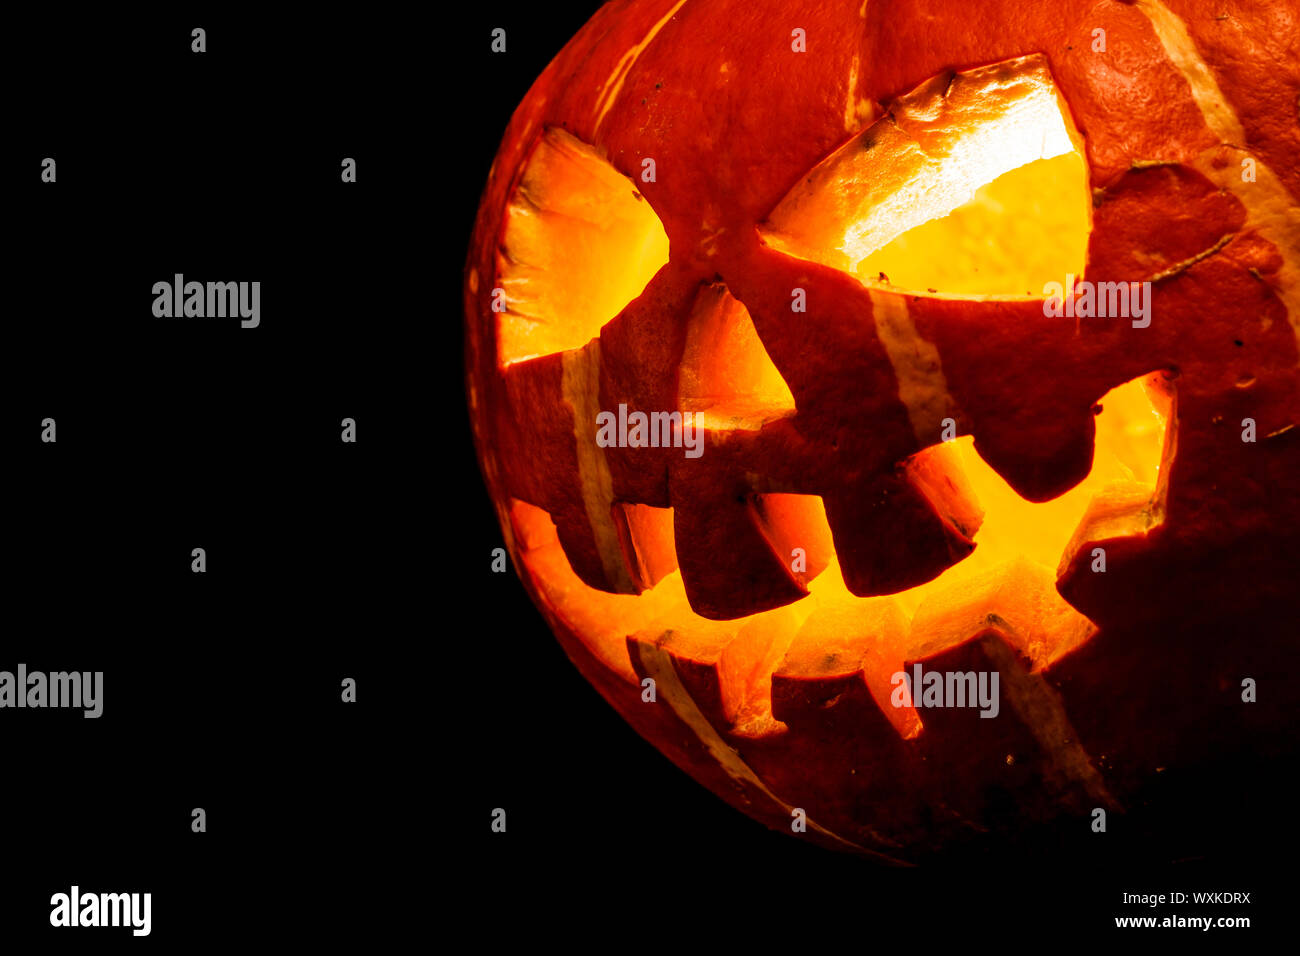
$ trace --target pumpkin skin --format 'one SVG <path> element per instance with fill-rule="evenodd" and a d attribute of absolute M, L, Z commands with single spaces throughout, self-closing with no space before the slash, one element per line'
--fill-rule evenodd
<path fill-rule="evenodd" d="M 471 243 L 465 283 L 467 377 L 476 447 L 515 568 L 575 666 L 634 728 L 704 786 L 767 826 L 790 833 L 793 808 L 807 812 L 806 840 L 888 861 L 913 861 L 979 832 L 1073 819 L 1085 830 L 1096 806 L 1121 815 L 1160 769 L 1205 767 L 1240 749 L 1279 753 L 1298 728 L 1281 686 L 1298 662 L 1293 607 L 1300 528 L 1300 186 L 1300 64 L 1287 45 L 1300 17 L 1289 3 L 1065 3 L 787 2 L 768 8 L 725 0 L 608 3 L 558 55 L 515 111 L 489 176 Z M 817 165 L 927 80 L 1039 53 L 1079 132 L 1093 198 L 1086 273 L 1092 281 L 1153 281 L 1151 327 L 1046 318 L 1040 299 L 982 301 L 872 289 L 840 270 L 783 253 L 763 237 L 774 210 Z M 1023 499 L 1046 502 L 1074 488 L 1092 467 L 1098 402 L 1113 389 L 1144 376 L 1172 397 L 1159 523 L 1120 535 L 1102 519 L 1078 532 L 1048 588 L 1093 625 L 1086 637 L 1042 651 L 1001 592 L 972 590 L 971 606 L 923 640 L 873 603 L 846 617 L 799 618 L 810 583 L 832 552 L 852 594 L 886 596 L 928 581 L 972 552 L 970 528 L 898 470 L 939 441 L 916 427 L 883 326 L 891 309 L 905 309 L 913 335 L 936 354 L 959 432 Z M 629 179 L 663 225 L 671 255 L 638 296 L 601 326 L 597 343 L 503 364 L 501 315 L 492 311 L 513 200 L 546 130 L 563 129 Z M 706 434 L 704 455 L 691 461 L 679 449 L 603 448 L 607 486 L 592 506 L 591 451 L 578 435 L 592 410 L 677 408 L 690 314 L 718 281 L 743 305 L 798 409 L 759 428 Z M 1005 706 L 995 721 L 963 709 L 891 714 L 873 680 L 919 661 L 926 669 L 1000 672 Z M 810 526 L 795 495 L 820 497 L 834 542 L 807 540 L 808 572 L 789 570 L 781 528 Z M 1243 678 L 1274 689 L 1243 705 Z M 790 29 L 807 30 L 808 54 L 792 54 Z M 807 290 L 808 313 L 791 313 L 793 288 Z M 1105 29 L 1110 56 L 1092 52 L 1094 29 Z M 1261 170 L 1253 183 L 1241 179 L 1246 154 Z M 613 505 L 637 506 L 610 524 L 602 516 Z M 654 157 L 657 181 L 640 179 L 644 157 Z M 1094 547 L 1105 549 L 1106 573 L 1091 570 Z M 1258 440 L 1242 442 L 1242 420 L 1253 419 Z M 642 699 L 645 679 L 655 680 L 656 701 Z"/>

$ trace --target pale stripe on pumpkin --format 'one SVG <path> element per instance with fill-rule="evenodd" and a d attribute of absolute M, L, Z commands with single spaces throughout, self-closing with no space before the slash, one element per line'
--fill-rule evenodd
<path fill-rule="evenodd" d="M 620 93 L 627 76 L 635 62 L 659 32 L 684 4 L 687 0 L 681 0 L 660 20 L 652 26 L 641 42 L 627 51 L 620 60 L 614 71 L 602 87 L 596 105 L 597 115 L 594 129 L 598 129 Z"/>
<path fill-rule="evenodd" d="M 600 339 L 596 338 L 582 348 L 562 353 L 562 395 L 573 410 L 575 447 L 583 501 L 600 559 L 610 587 L 620 593 L 637 593 L 624 560 L 612 514 L 613 493 L 611 473 L 603 449 L 596 444 L 596 421 L 599 411 Z"/>
<path fill-rule="evenodd" d="M 899 398 L 906 408 L 916 437 L 921 446 L 927 447 L 940 441 L 943 418 L 956 418 L 955 404 L 950 395 L 936 346 L 920 336 L 911 318 L 904 296 L 876 290 L 869 290 L 877 334 L 896 373 Z"/>
<path fill-rule="evenodd" d="M 1193 164 L 1198 171 L 1242 203 L 1247 213 L 1246 226 L 1276 246 L 1284 262 L 1278 272 L 1276 290 L 1287 310 L 1289 320 L 1300 346 L 1300 205 L 1272 171 L 1255 156 L 1255 182 L 1243 182 L 1240 163 L 1214 164 L 1219 151 L 1211 150 L 1202 154 Z M 1226 100 L 1209 67 L 1201 56 L 1183 21 L 1159 0 L 1140 0 L 1137 7 L 1147 17 L 1173 65 L 1185 79 L 1209 129 L 1224 143 L 1248 155 L 1245 132 L 1236 112 Z"/>

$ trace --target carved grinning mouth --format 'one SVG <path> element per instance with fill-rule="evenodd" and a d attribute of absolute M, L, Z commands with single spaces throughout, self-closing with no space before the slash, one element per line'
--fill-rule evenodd
<path fill-rule="evenodd" d="M 993 629 L 1038 672 L 1085 642 L 1096 628 L 1056 592 L 1056 576 L 1078 558 L 1092 560 L 1091 547 L 1113 538 L 1147 534 L 1162 522 L 1166 479 L 1173 451 L 1174 390 L 1162 372 L 1114 388 L 1101 401 L 1093 469 L 1085 480 L 1057 499 L 1037 504 L 1021 498 L 979 456 L 968 436 L 927 448 L 907 462 L 908 477 L 934 498 L 947 491 L 945 517 L 970 529 L 975 550 L 931 581 L 893 594 L 863 597 L 850 593 L 843 579 L 819 497 L 776 493 L 754 497 L 772 546 L 786 558 L 799 546 L 809 556 L 807 597 L 786 606 L 731 620 L 710 620 L 692 611 L 672 550 L 672 510 L 619 502 L 622 551 L 644 589 L 638 594 L 612 594 L 584 584 L 571 568 L 548 513 L 517 498 L 511 502 L 510 518 L 523 563 L 549 611 L 588 640 L 597 656 L 628 680 L 636 680 L 628 646 L 652 644 L 692 670 L 712 661 L 719 709 L 735 732 L 761 735 L 776 729 L 771 702 L 781 683 L 835 684 L 855 677 L 865 681 L 884 714 L 904 738 L 917 735 L 922 724 L 913 711 L 889 706 L 889 677 L 906 663 L 932 656 Z"/>

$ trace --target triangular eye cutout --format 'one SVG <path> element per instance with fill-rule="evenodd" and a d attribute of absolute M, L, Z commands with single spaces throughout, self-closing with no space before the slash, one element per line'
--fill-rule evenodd
<path fill-rule="evenodd" d="M 700 287 L 689 321 L 685 349 L 679 373 L 679 408 L 685 412 L 694 412 L 697 426 L 715 429 L 757 429 L 766 423 L 795 413 L 795 403 L 792 393 L 761 342 L 747 309 L 731 295 L 723 283 L 716 282 Z"/>
<path fill-rule="evenodd" d="M 588 145 L 558 128 L 547 128 L 534 147 L 508 208 L 498 257 L 496 287 L 504 290 L 505 311 L 499 313 L 499 357 L 502 365 L 583 346 L 640 293 L 669 258 L 669 243 L 663 225 L 633 182 Z"/>
<path fill-rule="evenodd" d="M 1042 56 L 1038 54 L 933 78 L 889 105 L 886 115 L 831 154 L 789 192 L 759 229 L 765 243 L 790 255 L 819 262 L 855 275 L 864 283 L 925 294 L 1040 298 L 1045 283 L 1083 274 L 1091 225 L 1091 194 L 1079 136 Z"/>

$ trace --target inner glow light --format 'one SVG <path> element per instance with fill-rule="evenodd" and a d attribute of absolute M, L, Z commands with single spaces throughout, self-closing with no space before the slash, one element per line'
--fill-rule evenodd
<path fill-rule="evenodd" d="M 1013 559 L 1025 559 L 1056 572 L 1061 556 L 1095 497 L 1127 492 L 1137 485 L 1145 486 L 1148 499 L 1156 496 L 1170 408 L 1168 398 L 1142 378 L 1114 388 L 1102 400 L 1103 412 L 1097 417 L 1093 466 L 1086 478 L 1067 492 L 1047 502 L 1033 503 L 1021 497 L 979 456 L 969 435 L 953 440 L 961 466 L 985 516 L 973 539 L 977 547 L 968 557 L 929 582 L 891 596 L 911 619 L 924 601 L 946 594 L 959 594 L 964 584 Z M 823 574 L 809 589 L 849 595 L 841 580 L 836 582 L 833 575 Z"/>
<path fill-rule="evenodd" d="M 1073 151 L 1049 159 L 1039 160 L 1017 168 L 980 187 L 973 199 L 948 215 L 916 226 L 865 258 L 854 272 L 865 281 L 923 294 L 932 289 L 944 295 L 1042 296 L 1045 282 L 1063 282 L 1066 275 L 1082 275 L 1086 259 L 1091 214 L 1086 163 Z"/>

